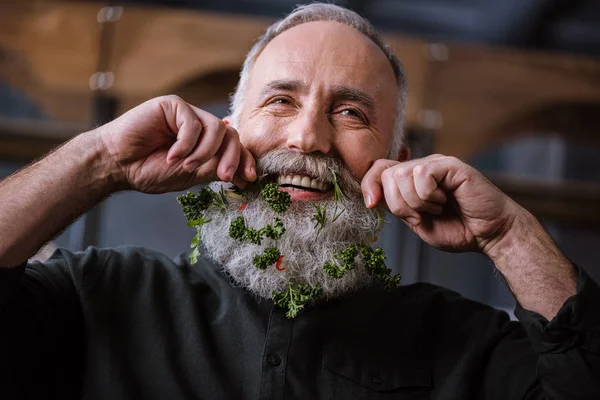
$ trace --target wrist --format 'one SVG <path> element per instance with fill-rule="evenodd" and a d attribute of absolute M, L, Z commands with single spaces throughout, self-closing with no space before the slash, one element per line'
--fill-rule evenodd
<path fill-rule="evenodd" d="M 126 189 L 126 185 L 121 170 L 116 162 L 114 162 L 110 152 L 101 137 L 99 128 L 94 130 L 83 133 L 75 138 L 69 143 L 77 148 L 79 166 L 84 173 L 85 178 L 87 182 L 86 186 L 91 185 L 90 189 L 97 193 L 101 197 L 106 197 L 113 193 Z"/>
<path fill-rule="evenodd" d="M 533 237 L 541 235 L 547 236 L 547 234 L 541 225 L 533 215 L 515 203 L 516 209 L 512 215 L 507 220 L 506 227 L 501 235 L 494 240 L 489 242 L 482 251 L 497 265 L 501 265 L 503 260 L 505 260 L 512 254 L 519 252 L 519 248 L 523 246 L 527 246 L 527 242 Z"/>

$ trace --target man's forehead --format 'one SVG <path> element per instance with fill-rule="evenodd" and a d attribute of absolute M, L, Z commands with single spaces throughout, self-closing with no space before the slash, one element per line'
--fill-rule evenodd
<path fill-rule="evenodd" d="M 256 60 L 253 70 L 253 81 L 259 80 L 263 84 L 275 79 L 294 79 L 308 84 L 321 80 L 328 84 L 337 85 L 352 83 L 371 91 L 384 88 L 389 92 L 390 87 L 395 87 L 395 78 L 392 67 L 382 51 L 369 38 L 352 28 L 336 22 L 319 21 L 301 24 L 282 33 L 270 42 Z"/>

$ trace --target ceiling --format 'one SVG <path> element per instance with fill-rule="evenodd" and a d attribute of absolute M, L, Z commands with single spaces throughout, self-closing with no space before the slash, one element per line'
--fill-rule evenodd
<path fill-rule="evenodd" d="M 515 47 L 600 55 L 600 1 L 594 0 L 406 0 L 330 0 L 329 2 L 349 7 L 370 19 L 379 29 L 436 40 L 476 42 Z M 128 0 L 119 4 L 135 4 L 207 10 L 229 13 L 281 17 L 292 10 L 299 0 Z"/>

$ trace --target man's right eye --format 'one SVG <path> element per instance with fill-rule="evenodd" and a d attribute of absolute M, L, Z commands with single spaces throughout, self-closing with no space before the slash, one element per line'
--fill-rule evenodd
<path fill-rule="evenodd" d="M 291 103 L 289 99 L 284 97 L 279 97 L 272 99 L 269 103 L 269 104 L 280 105 L 284 105 L 289 104 Z"/>

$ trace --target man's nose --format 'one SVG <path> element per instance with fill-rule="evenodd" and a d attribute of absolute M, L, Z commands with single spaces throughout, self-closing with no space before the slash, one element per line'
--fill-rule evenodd
<path fill-rule="evenodd" d="M 288 125 L 287 140 L 286 144 L 288 149 L 305 153 L 319 152 L 323 154 L 327 154 L 331 151 L 332 129 L 326 114 L 316 111 L 304 110 L 297 114 L 295 119 L 292 123 Z"/>

